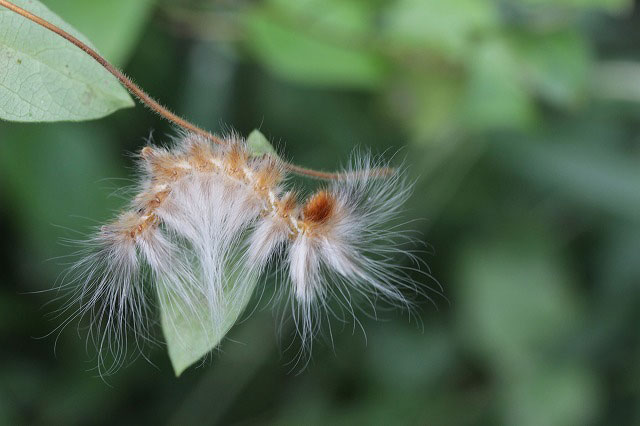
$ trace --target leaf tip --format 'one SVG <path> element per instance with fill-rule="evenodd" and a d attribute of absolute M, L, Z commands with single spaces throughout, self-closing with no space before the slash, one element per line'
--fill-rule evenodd
<path fill-rule="evenodd" d="M 248 136 L 246 141 L 248 149 L 252 156 L 270 155 L 277 158 L 278 157 L 277 153 L 275 149 L 268 140 L 258 129 L 254 129 Z"/>

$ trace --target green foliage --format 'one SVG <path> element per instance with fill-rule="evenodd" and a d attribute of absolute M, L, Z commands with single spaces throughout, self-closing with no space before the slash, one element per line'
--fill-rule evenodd
<path fill-rule="evenodd" d="M 455 62 L 465 61 L 466 57 L 473 53 L 476 42 L 475 38 L 498 28 L 498 11 L 488 2 L 472 0 L 400 0 L 392 3 L 388 9 L 383 11 L 384 16 L 382 37 L 395 48 L 401 49 L 405 48 L 424 49 L 432 55 L 442 57 Z"/>
<path fill-rule="evenodd" d="M 49 0 L 45 3 L 58 15 L 62 17 L 75 28 L 95 44 L 103 56 L 115 65 L 122 65 L 127 61 L 143 28 L 149 18 L 156 0 L 93 0 L 89 1 L 81 0 Z"/>
<path fill-rule="evenodd" d="M 0 179 L 5 205 L 22 206 L 22 211 L 17 217 L 17 226 L 24 228 L 23 236 L 33 256 L 44 259 L 70 254 L 74 248 L 62 246 L 53 233 L 52 225 L 75 231 L 66 237 L 78 238 L 77 232 L 84 232 L 89 224 L 86 218 L 105 220 L 109 217 L 111 211 L 122 206 L 122 202 L 108 195 L 117 187 L 114 183 L 106 183 L 97 188 L 92 184 L 106 177 L 116 179 L 124 176 L 124 172 L 116 165 L 119 155 L 110 149 L 111 139 L 106 133 L 96 133 L 93 128 L 70 123 L 53 123 L 41 126 L 30 124 L 14 124 L 2 123 L 2 142 L 0 146 Z M 56 270 L 56 262 L 42 262 L 38 264 L 37 270 Z M 24 164 L 40 164 L 25 173 Z M 69 213 L 68 206 L 79 206 L 74 213 Z M 32 194 L 46 193 L 46 197 L 37 197 Z"/>
<path fill-rule="evenodd" d="M 246 27 L 248 46 L 274 72 L 296 81 L 309 84 L 325 86 L 371 88 L 380 84 L 384 75 L 383 63 L 374 55 L 360 49 L 342 46 L 323 39 L 313 32 L 313 25 L 302 31 L 286 17 L 279 16 L 266 9 L 262 11 L 258 11 L 246 15 Z M 338 4 L 336 2 L 328 2 L 327 7 Z M 356 22 L 358 22 L 358 16 L 354 15 Z"/>
<path fill-rule="evenodd" d="M 563 7 L 568 7 L 580 9 L 581 8 L 602 8 L 612 12 L 618 12 L 622 10 L 629 10 L 632 4 L 632 0 L 513 0 L 511 1 L 520 2 L 536 6 L 545 6 L 554 8 Z"/>
<path fill-rule="evenodd" d="M 511 242 L 510 237 L 473 244 L 467 248 L 460 262 L 461 282 L 470 287 L 459 289 L 462 320 L 460 326 L 468 342 L 486 356 L 487 362 L 491 363 L 502 385 L 500 397 L 505 400 L 505 416 L 511 424 L 527 425 L 548 424 L 583 424 L 590 421 L 595 411 L 596 395 L 594 378 L 585 363 L 578 361 L 567 362 L 560 360 L 550 366 L 548 360 L 574 334 L 581 319 L 578 298 L 572 293 L 574 288 L 556 249 L 557 243 L 541 229 L 534 229 L 529 233 L 521 232 L 519 237 Z"/>
<path fill-rule="evenodd" d="M 520 81 L 520 75 L 517 63 L 512 53 L 503 40 L 492 40 L 478 46 L 469 64 L 469 79 L 464 102 L 464 121 L 469 128 L 479 130 L 485 130 L 502 127 L 513 128 L 521 128 L 532 122 L 534 111 L 532 101 Z"/>
<path fill-rule="evenodd" d="M 510 2 L 509 8 L 499 2 L 466 0 L 401 0 L 369 4 L 356 0 L 336 2 L 268 0 L 250 10 L 245 29 L 247 46 L 259 61 L 282 78 L 318 87 L 381 88 L 397 109 L 403 120 L 412 124 L 414 140 L 422 143 L 456 133 L 503 129 L 521 129 L 532 125 L 538 114 L 537 100 L 542 100 L 561 107 L 575 107 L 587 97 L 591 82 L 588 70 L 592 67 L 592 59 L 584 36 L 568 17 L 575 19 L 584 12 L 599 8 L 615 13 L 626 10 L 630 4 L 627 0 L 602 2 L 574 0 L 559 2 L 534 1 Z M 521 25 L 520 16 L 529 17 L 528 25 Z M 403 99 L 403 105 L 395 105 L 396 99 Z"/>
<path fill-rule="evenodd" d="M 576 301 L 570 292 L 571 284 L 566 272 L 554 251 L 554 240 L 546 241 L 543 230 L 532 230 L 532 236 L 524 234 L 515 241 L 503 238 L 496 241 L 485 241 L 472 246 L 464 252 L 460 262 L 461 282 L 471 287 L 460 289 L 459 301 L 463 319 L 462 326 L 468 337 L 468 341 L 479 347 L 491 362 L 499 364 L 501 368 L 516 371 L 523 371 L 534 365 L 536 360 L 545 357 L 546 351 L 551 350 L 569 336 L 574 329 L 576 321 Z"/>
<path fill-rule="evenodd" d="M 528 33 L 513 36 L 513 48 L 521 62 L 520 73 L 523 77 L 524 82 L 530 91 L 541 98 L 559 107 L 572 108 L 577 106 L 585 99 L 590 81 L 589 69 L 592 62 L 591 52 L 584 39 L 576 31 L 564 30 L 557 32 L 549 32 L 542 35 L 536 35 Z"/>
<path fill-rule="evenodd" d="M 514 172 L 527 178 L 536 186 L 562 193 L 569 199 L 574 200 L 595 210 L 617 215 L 628 220 L 638 221 L 640 208 L 640 173 L 637 160 L 603 147 L 581 146 L 579 140 L 573 145 L 554 145 L 537 140 L 535 142 L 513 147 L 504 147 L 503 153 L 509 165 L 514 168 Z M 577 137 L 569 134 L 566 138 Z"/>
<path fill-rule="evenodd" d="M 30 122 L 55 121 L 81 121 L 103 117 L 119 109 L 134 106 L 133 100 L 116 79 L 82 51 L 57 35 L 4 8 L 0 8 L 0 61 L 2 61 L 3 77 L 0 86 L 0 118 L 12 121 Z M 15 3 L 60 27 L 90 45 L 86 39 L 43 5 L 35 0 L 20 0 Z"/>

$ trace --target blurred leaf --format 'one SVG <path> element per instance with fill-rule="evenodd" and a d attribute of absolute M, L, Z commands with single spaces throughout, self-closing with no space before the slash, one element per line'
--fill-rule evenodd
<path fill-rule="evenodd" d="M 413 329 L 402 328 L 396 323 L 381 323 L 375 325 L 369 333 L 366 352 L 365 365 L 368 369 L 368 376 L 374 379 L 384 388 L 392 392 L 412 392 L 431 384 L 435 385 L 440 377 L 454 364 L 455 356 L 451 340 L 442 329 L 428 328 L 425 333 L 420 333 Z"/>
<path fill-rule="evenodd" d="M 156 0 L 47 0 L 47 5 L 60 16 L 89 38 L 98 48 L 103 56 L 113 63 L 121 65 L 125 63 L 152 11 Z"/>
<path fill-rule="evenodd" d="M 477 42 L 477 37 L 482 33 L 497 27 L 499 22 L 494 3 L 474 0 L 397 0 L 388 10 L 384 18 L 384 35 L 387 40 L 393 43 L 407 46 L 432 49 L 445 57 L 460 60 L 466 60 L 465 56 L 472 53 Z"/>
<path fill-rule="evenodd" d="M 517 2 L 534 5 L 549 5 L 556 8 L 561 7 L 584 8 L 592 8 L 605 9 L 611 12 L 619 12 L 631 9 L 634 0 L 514 0 Z"/>
<path fill-rule="evenodd" d="M 246 38 L 249 49 L 273 72 L 283 77 L 302 83 L 319 86 L 366 88 L 374 88 L 382 82 L 385 72 L 382 61 L 375 55 L 356 47 L 346 46 L 338 42 L 328 41 L 306 31 L 304 26 L 298 29 L 266 9 L 256 9 L 246 15 Z"/>
<path fill-rule="evenodd" d="M 507 166 L 536 184 L 563 194 L 570 199 L 587 204 L 593 208 L 600 209 L 637 221 L 640 217 L 640 172 L 637 159 L 605 148 L 595 148 L 584 143 L 564 144 L 553 144 L 535 140 L 517 144 L 501 144 L 497 156 L 503 159 Z"/>
<path fill-rule="evenodd" d="M 374 8 L 370 2 L 357 0 L 268 0 L 268 3 L 278 10 L 278 13 L 287 14 L 299 21 L 305 22 L 305 28 L 311 27 L 317 32 L 330 30 L 339 36 L 351 39 L 355 37 L 366 37 L 374 28 Z"/>
<path fill-rule="evenodd" d="M 3 123 L 0 146 L 0 193 L 4 193 L 4 200 L 15 216 L 15 225 L 20 228 L 21 236 L 26 240 L 30 250 L 28 272 L 33 273 L 47 267 L 54 277 L 60 272 L 59 261 L 44 262 L 46 259 L 57 258 L 69 254 L 79 248 L 60 245 L 60 236 L 76 240 L 83 237 L 88 228 L 110 217 L 113 210 L 125 203 L 115 197 L 109 197 L 120 184 L 115 180 L 123 174 L 119 163 L 120 158 L 114 151 L 114 139 L 105 132 L 95 131 L 96 122 L 79 125 L 67 123 L 33 124 Z M 39 278 L 33 280 L 44 288 L 53 288 L 55 277 L 48 281 Z M 108 183 L 104 179 L 113 179 Z"/>
<path fill-rule="evenodd" d="M 119 109 L 134 106 L 133 101 L 127 92 L 113 76 L 84 52 L 59 36 L 20 16 L 14 12 L 2 7 L 0 13 L 0 67 L 3 71 L 3 77 L 0 86 L 0 118 L 13 121 L 31 122 L 46 121 L 80 121 L 103 117 Z M 36 0 L 15 0 L 16 4 L 66 30 L 84 42 L 90 45 L 85 38 Z"/>
<path fill-rule="evenodd" d="M 573 106 L 581 100 L 587 87 L 588 74 L 591 64 L 589 50 L 581 36 L 576 32 L 565 31 L 551 34 L 524 34 L 519 37 L 514 37 L 516 51 L 523 62 L 522 67 L 524 78 L 531 88 L 542 97 L 560 106 L 567 107 Z"/>
<path fill-rule="evenodd" d="M 506 424 L 515 424 L 523 426 L 552 425 L 578 425 L 591 424 L 598 411 L 598 395 L 594 377 L 586 367 L 574 361 L 571 365 L 564 365 L 553 368 L 543 368 L 532 374 L 517 378 L 514 383 L 508 383 L 505 391 L 507 418 Z"/>
<path fill-rule="evenodd" d="M 269 142 L 267 138 L 258 130 L 254 129 L 249 135 L 246 142 L 250 153 L 252 156 L 256 156 L 269 155 L 278 158 L 277 152 Z"/>
<path fill-rule="evenodd" d="M 567 273 L 562 263 L 555 254 L 553 243 L 539 233 L 535 233 L 530 229 L 518 228 L 510 234 L 519 236 L 503 240 L 489 241 L 469 246 L 460 262 L 461 285 L 458 297 L 463 312 L 461 326 L 466 337 L 492 361 L 501 367 L 516 371 L 533 364 L 544 354 L 564 339 L 576 324 L 577 307 L 570 291 Z"/>
<path fill-rule="evenodd" d="M 634 61 L 607 61 L 599 64 L 595 69 L 595 75 L 593 79 L 593 87 L 595 94 L 607 99 L 619 100 L 635 102 L 640 102 L 640 62 Z"/>
<path fill-rule="evenodd" d="M 463 78 L 451 78 L 451 73 L 437 73 L 433 72 L 412 75 L 406 85 L 406 96 L 401 97 L 399 103 L 410 104 L 410 110 L 406 116 L 400 117 L 410 122 L 416 140 L 424 142 L 447 136 L 461 128 L 459 117 L 460 98 L 463 91 Z M 403 112 L 402 105 L 397 105 L 396 111 Z M 407 96 L 412 101 L 406 102 Z"/>
<path fill-rule="evenodd" d="M 582 360 L 574 357 L 563 360 L 563 354 L 569 340 L 585 318 L 579 314 L 578 298 L 571 290 L 567 270 L 558 256 L 559 252 L 551 235 L 531 227 L 528 222 L 520 222 L 521 226 L 517 226 L 502 239 L 498 238 L 469 245 L 460 262 L 461 284 L 459 298 L 461 306 L 461 330 L 470 343 L 486 357 L 499 380 L 499 391 L 504 401 L 505 423 L 532 426 L 542 424 L 588 424 L 597 413 L 597 396 L 594 378 Z"/>
<path fill-rule="evenodd" d="M 166 291 L 164 285 L 158 285 L 161 314 L 161 323 L 169 355 L 176 377 L 180 376 L 185 370 L 215 348 L 221 341 L 238 319 L 249 302 L 254 289 L 258 282 L 258 276 L 246 274 L 245 269 L 232 261 L 227 267 L 227 271 L 233 272 L 225 274 L 224 291 L 224 302 L 219 305 L 223 312 L 213 314 L 210 310 L 208 300 L 192 301 L 199 304 L 195 306 L 187 306 L 183 299 L 174 297 Z M 223 318 L 222 324 L 212 324 L 212 318 Z"/>
<path fill-rule="evenodd" d="M 470 63 L 468 86 L 463 108 L 468 127 L 478 130 L 485 130 L 495 128 L 521 128 L 533 123 L 535 110 L 529 95 L 525 89 L 520 74 L 517 59 L 504 41 L 499 39 L 492 39 L 479 45 Z"/>

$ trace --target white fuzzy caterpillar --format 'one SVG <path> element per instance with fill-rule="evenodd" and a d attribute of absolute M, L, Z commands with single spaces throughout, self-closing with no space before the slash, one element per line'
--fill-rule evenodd
<path fill-rule="evenodd" d="M 281 262 L 286 272 L 282 283 L 290 295 L 294 321 L 304 347 L 310 347 L 312 338 L 320 326 L 319 318 L 330 309 L 329 305 L 334 299 L 355 316 L 352 298 L 363 297 L 374 307 L 377 299 L 408 307 L 407 291 L 420 294 L 419 286 L 398 263 L 398 255 L 416 259 L 401 247 L 408 237 L 388 224 L 396 218 L 411 189 L 399 171 L 383 178 L 376 173 L 377 167 L 368 155 L 357 158 L 344 177 L 317 191 L 300 204 L 295 193 L 285 189 L 285 169 L 279 159 L 268 156 L 253 157 L 244 140 L 236 136 L 227 137 L 222 147 L 192 133 L 180 137 L 174 149 L 145 146 L 140 155 L 142 175 L 138 194 L 132 202 L 130 211 L 123 213 L 112 223 L 103 227 L 93 240 L 94 251 L 72 269 L 73 280 L 82 283 L 73 296 L 79 304 L 68 306 L 74 317 L 91 315 L 98 349 L 109 348 L 116 366 L 124 359 L 127 329 L 146 340 L 150 324 L 155 322 L 152 309 L 161 286 L 162 293 L 189 311 L 185 315 L 202 315 L 196 306 L 206 303 L 211 317 L 201 319 L 204 330 L 214 330 L 224 322 L 219 316 L 233 300 L 228 294 L 242 294 L 242 287 L 227 291 L 226 286 L 243 284 L 228 280 L 229 264 L 250 274 L 262 275 L 271 262 Z M 145 280 L 145 270 L 151 270 L 151 280 Z M 243 253 L 239 261 L 235 254 Z"/>

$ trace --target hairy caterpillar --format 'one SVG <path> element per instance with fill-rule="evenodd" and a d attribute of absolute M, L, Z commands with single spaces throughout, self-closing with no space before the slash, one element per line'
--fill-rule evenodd
<path fill-rule="evenodd" d="M 341 173 L 327 173 L 306 169 L 286 162 L 274 155 L 255 155 L 240 136 L 218 137 L 173 114 L 149 96 L 86 44 L 52 24 L 4 0 L 0 4 L 66 39 L 96 60 L 147 106 L 179 127 L 183 132 L 169 149 L 149 145 L 140 152 L 140 178 L 137 195 L 132 199 L 130 208 L 97 232 L 83 256 L 68 272 L 66 279 L 72 290 L 71 301 L 62 311 L 70 315 L 62 326 L 79 317 L 91 316 L 91 335 L 100 349 L 106 349 L 118 365 L 126 353 L 128 331 L 132 331 L 136 344 L 151 337 L 149 329 L 155 322 L 153 304 L 163 295 L 160 304 L 179 306 L 186 316 L 197 318 L 203 329 L 216 332 L 223 328 L 225 312 L 252 290 L 242 287 L 243 279 L 230 279 L 240 274 L 249 277 L 262 277 L 269 264 L 276 263 L 284 269 L 279 285 L 290 297 L 294 320 L 304 348 L 310 348 L 313 336 L 320 330 L 320 318 L 333 310 L 331 303 L 335 300 L 356 319 L 354 301 L 356 297 L 364 298 L 373 307 L 379 298 L 404 307 L 412 306 L 406 293 L 425 294 L 408 270 L 424 277 L 429 275 L 421 260 L 402 245 L 413 240 L 390 223 L 397 217 L 411 191 L 402 170 L 393 170 L 367 154 L 354 155 L 350 166 Z M 305 199 L 285 183 L 291 173 L 324 179 L 329 182 Z M 401 257 L 410 259 L 415 266 L 402 266 Z"/>

